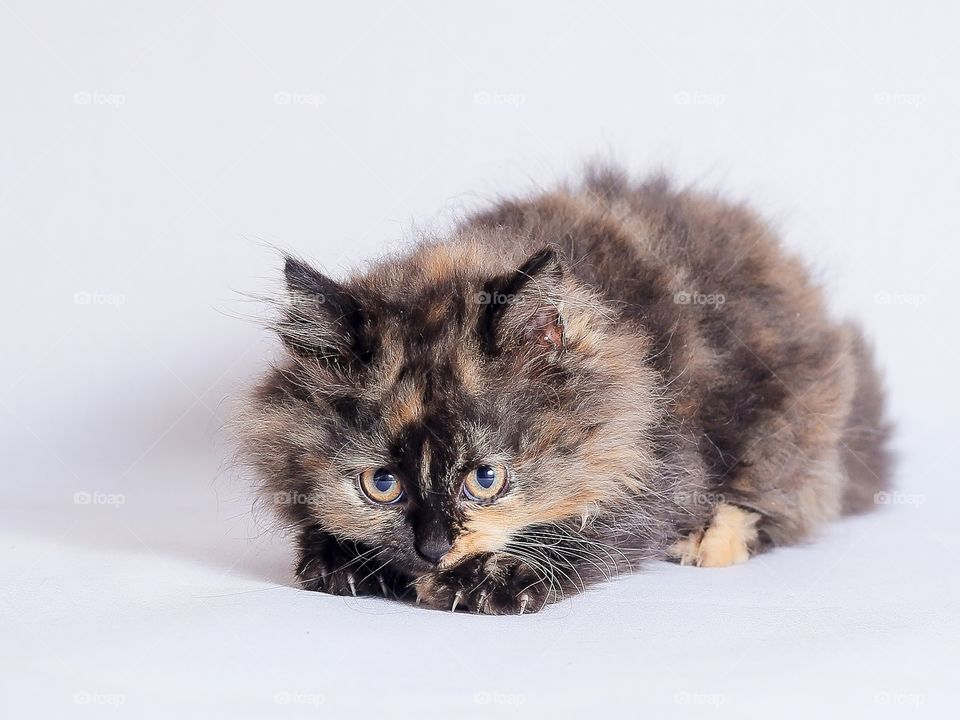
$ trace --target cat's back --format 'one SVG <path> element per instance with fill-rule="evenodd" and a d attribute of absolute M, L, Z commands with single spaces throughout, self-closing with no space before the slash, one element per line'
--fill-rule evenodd
<path fill-rule="evenodd" d="M 499 255 L 522 257 L 545 245 L 558 247 L 575 276 L 621 310 L 625 319 L 643 323 L 654 336 L 675 332 L 677 323 L 690 318 L 718 333 L 722 326 L 735 333 L 738 326 L 748 336 L 757 335 L 760 328 L 773 326 L 817 336 L 834 329 L 827 317 L 820 289 L 813 284 L 803 263 L 783 250 L 773 230 L 747 206 L 727 201 L 713 194 L 676 187 L 662 175 L 634 183 L 618 169 L 603 167 L 589 170 L 581 183 L 523 198 L 500 201 L 494 208 L 475 215 L 463 227 L 468 232 L 486 233 Z M 768 343 L 759 342 L 761 353 Z"/>

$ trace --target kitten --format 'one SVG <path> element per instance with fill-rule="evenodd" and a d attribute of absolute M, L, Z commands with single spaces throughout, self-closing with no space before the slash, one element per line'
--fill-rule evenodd
<path fill-rule="evenodd" d="M 591 170 L 581 186 L 504 202 L 463 222 L 447 240 L 424 242 L 340 283 L 293 258 L 286 258 L 287 303 L 275 327 L 285 347 L 284 359 L 264 378 L 241 423 L 247 457 L 281 520 L 298 534 L 298 577 L 305 589 L 410 598 L 425 606 L 495 614 L 527 612 L 655 558 L 703 567 L 728 566 L 773 546 L 797 543 L 840 514 L 866 510 L 888 482 L 889 455 L 879 379 L 864 341 L 854 326 L 833 323 L 801 263 L 783 252 L 771 231 L 747 209 L 695 192 L 673 190 L 663 178 L 633 184 L 616 170 Z"/>

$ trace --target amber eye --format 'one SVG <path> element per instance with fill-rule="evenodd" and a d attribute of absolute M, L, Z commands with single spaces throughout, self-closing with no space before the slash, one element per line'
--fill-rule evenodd
<path fill-rule="evenodd" d="M 360 476 L 360 486 L 366 496 L 371 500 L 379 504 L 391 504 L 400 500 L 403 494 L 403 490 L 399 479 L 389 470 L 385 468 L 365 470 Z"/>
<path fill-rule="evenodd" d="M 502 466 L 481 465 L 467 473 L 464 478 L 463 493 L 470 500 L 483 502 L 493 500 L 505 489 L 507 476 L 506 469 Z"/>

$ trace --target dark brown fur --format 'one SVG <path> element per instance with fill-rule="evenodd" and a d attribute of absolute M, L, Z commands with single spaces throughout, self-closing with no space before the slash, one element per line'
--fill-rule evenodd
<path fill-rule="evenodd" d="M 308 589 L 415 597 L 423 604 L 495 613 L 531 610 L 650 558 L 672 557 L 697 564 L 728 564 L 769 546 L 799 542 L 843 512 L 865 510 L 887 483 L 888 461 L 880 384 L 863 340 L 854 327 L 833 323 L 801 263 L 783 252 L 771 231 L 748 210 L 700 193 L 675 191 L 662 178 L 635 185 L 615 170 L 591 171 L 581 187 L 503 202 L 463 223 L 447 240 L 425 242 L 339 284 L 292 258 L 286 263 L 289 300 L 276 327 L 288 355 L 265 379 L 243 420 L 246 455 L 283 522 L 299 532 L 299 578 Z M 466 503 L 461 493 L 463 473 L 485 462 L 510 468 L 509 487 L 493 504 Z M 404 501 L 377 507 L 358 490 L 358 473 L 377 467 L 392 468 L 403 483 Z"/>

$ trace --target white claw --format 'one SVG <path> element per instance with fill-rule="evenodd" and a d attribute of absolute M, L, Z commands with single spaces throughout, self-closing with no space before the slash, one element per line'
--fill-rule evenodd
<path fill-rule="evenodd" d="M 347 580 L 352 594 L 356 597 L 357 593 L 354 576 L 352 574 L 348 574 Z"/>
<path fill-rule="evenodd" d="M 527 605 L 529 601 L 529 597 L 526 595 L 522 595 L 520 599 L 520 608 L 519 613 L 521 616 L 524 612 Z"/>
<path fill-rule="evenodd" d="M 476 612 L 481 613 L 488 597 L 490 594 L 484 591 L 480 595 L 478 600 Z"/>
<path fill-rule="evenodd" d="M 390 594 L 383 578 L 378 575 L 377 577 L 384 597 L 389 597 Z"/>
<path fill-rule="evenodd" d="M 451 609 L 451 612 L 455 612 L 457 606 L 462 599 L 462 593 L 463 592 L 459 591 L 455 594 Z"/>

